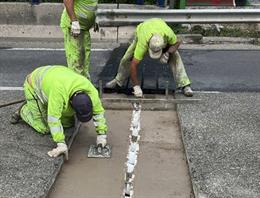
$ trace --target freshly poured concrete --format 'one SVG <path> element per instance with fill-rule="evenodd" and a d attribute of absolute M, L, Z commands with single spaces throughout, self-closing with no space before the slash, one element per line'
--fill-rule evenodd
<path fill-rule="evenodd" d="M 141 127 L 142 127 L 139 159 L 137 167 L 135 186 L 134 184 L 136 198 L 160 198 L 158 197 L 167 198 L 190 198 L 192 194 L 191 190 L 189 174 L 185 156 L 176 114 L 176 111 L 144 111 L 141 116 Z"/>
<path fill-rule="evenodd" d="M 50 194 L 49 198 L 69 198 L 73 197 L 82 198 L 88 197 L 93 198 L 115 198 L 120 197 L 123 191 L 124 164 L 126 160 L 126 156 L 128 145 L 129 126 L 131 115 L 131 111 L 107 111 L 106 116 L 108 120 L 109 128 L 109 134 L 108 136 L 109 142 L 112 146 L 112 158 L 106 159 L 87 158 L 87 152 L 90 144 L 95 144 L 96 138 L 95 130 L 92 123 L 89 123 L 87 128 L 82 128 L 79 133 L 72 146 L 71 152 L 69 154 L 70 160 L 64 164 L 61 172 Z"/>
<path fill-rule="evenodd" d="M 126 158 L 129 141 L 128 137 L 130 133 L 129 129 L 131 116 L 132 111 L 117 111 L 107 110 L 106 115 L 110 129 L 109 132 L 109 141 L 112 146 L 112 159 L 93 159 L 87 158 L 87 149 L 90 144 L 95 142 L 95 131 L 91 123 L 86 129 L 88 132 L 82 130 L 74 142 L 70 154 L 70 160 L 64 164 L 61 172 L 48 198 L 69 198 L 73 197 L 82 198 L 88 197 L 93 198 L 118 198 L 122 196 L 124 180 L 124 174 Z M 141 111 L 141 128 L 140 151 L 135 172 L 134 190 L 136 198 L 159 198 L 157 197 L 170 198 L 176 197 L 181 198 L 189 198 L 191 194 L 191 189 L 187 166 L 180 137 L 180 133 L 177 122 L 176 111 Z"/>

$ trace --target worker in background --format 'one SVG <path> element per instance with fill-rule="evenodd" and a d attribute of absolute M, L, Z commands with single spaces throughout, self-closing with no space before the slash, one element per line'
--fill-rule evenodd
<path fill-rule="evenodd" d="M 61 17 L 61 23 L 60 25 L 64 34 L 64 40 L 65 50 L 67 61 L 68 67 L 81 74 L 89 79 L 90 79 L 89 71 L 90 59 L 91 41 L 89 29 L 94 25 L 94 31 L 98 30 L 97 29 L 97 25 L 95 25 L 95 12 L 97 8 L 97 0 L 64 0 L 65 9 L 64 10 Z"/>
<path fill-rule="evenodd" d="M 146 21 L 142 23 L 137 26 L 134 39 L 132 43 L 128 48 L 125 54 L 121 60 L 116 77 L 111 81 L 106 84 L 106 88 L 116 88 L 117 86 L 121 87 L 130 75 L 133 84 L 134 94 L 137 97 L 142 97 L 143 93 L 138 80 L 137 75 L 137 67 L 140 62 L 148 50 L 149 56 L 153 59 L 160 59 L 160 62 L 164 64 L 169 64 L 169 65 L 175 76 L 177 87 L 184 95 L 189 97 L 193 96 L 193 92 L 190 86 L 191 83 L 188 77 L 186 72 L 180 55 L 177 50 L 180 46 L 181 42 L 176 36 L 172 29 L 161 19 L 157 18 L 153 18 Z"/>
<path fill-rule="evenodd" d="M 107 143 L 107 129 L 106 120 L 104 116 L 104 109 L 102 105 L 96 89 L 88 79 L 64 66 L 44 66 L 36 69 L 30 74 L 27 77 L 24 83 L 24 92 L 26 101 L 12 117 L 12 124 L 18 123 L 22 119 L 39 133 L 44 134 L 51 133 L 53 141 L 57 143 L 57 147 L 47 153 L 51 157 L 56 157 L 64 153 L 67 159 L 68 157 L 68 150 L 64 134 L 64 128 L 70 127 L 74 126 L 74 116 L 76 115 L 77 119 L 84 124 L 93 118 L 94 124 L 96 128 L 97 135 L 96 144 L 104 148 Z"/>

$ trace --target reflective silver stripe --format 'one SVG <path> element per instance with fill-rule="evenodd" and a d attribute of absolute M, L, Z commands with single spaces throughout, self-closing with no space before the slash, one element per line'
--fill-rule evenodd
<path fill-rule="evenodd" d="M 54 117 L 50 115 L 48 115 L 48 122 L 58 122 L 59 120 L 59 118 Z"/>
<path fill-rule="evenodd" d="M 42 88 L 42 82 L 45 75 L 49 68 L 50 70 L 51 66 L 46 66 L 41 68 L 40 68 L 35 75 L 35 87 L 36 85 L 35 90 L 37 95 L 41 101 L 43 103 L 47 103 L 48 98 L 46 97 L 41 88 Z"/>
<path fill-rule="evenodd" d="M 105 119 L 101 119 L 103 120 L 95 121 L 93 122 L 95 127 L 100 126 L 104 126 L 106 124 Z"/>
<path fill-rule="evenodd" d="M 52 134 L 54 133 L 63 132 L 63 130 L 62 126 L 57 126 L 53 127 L 50 127 L 50 130 Z"/>
<path fill-rule="evenodd" d="M 83 4 L 85 5 L 81 5 L 82 8 L 89 11 L 96 11 L 97 10 L 97 6 L 96 5 L 94 6 Z"/>
<path fill-rule="evenodd" d="M 88 18 L 86 14 L 82 13 L 79 13 L 78 16 L 82 18 L 87 19 Z"/>
<path fill-rule="evenodd" d="M 98 120 L 104 118 L 104 114 L 102 113 L 100 114 L 94 115 L 93 118 L 94 120 Z"/>

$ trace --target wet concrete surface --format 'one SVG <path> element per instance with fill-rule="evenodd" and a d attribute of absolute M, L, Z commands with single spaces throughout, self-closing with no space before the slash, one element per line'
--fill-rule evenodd
<path fill-rule="evenodd" d="M 136 179 L 134 187 L 135 189 L 135 197 L 146 198 L 158 198 L 156 197 L 171 198 L 175 197 L 182 198 L 190 198 L 193 194 L 191 190 L 190 176 L 189 175 L 181 137 L 176 111 L 143 111 L 141 117 L 141 127 L 142 127 L 140 143 L 140 151 L 138 164 L 136 172 Z"/>
<path fill-rule="evenodd" d="M 69 163 L 65 163 L 53 188 L 49 195 L 49 198 L 68 198 L 73 197 L 82 198 L 86 196 L 96 198 L 112 198 L 119 197 L 123 194 L 124 166 L 128 145 L 129 126 L 131 115 L 131 111 L 107 111 L 106 116 L 108 120 L 109 129 L 108 140 L 112 147 L 112 157 L 109 159 L 105 159 L 87 158 L 88 149 L 91 144 L 95 144 L 96 138 L 95 130 L 92 123 L 88 123 L 88 127 L 81 129 L 72 146 L 72 151 L 69 153 L 70 157 Z"/>
<path fill-rule="evenodd" d="M 260 93 L 234 93 L 196 94 L 195 97 L 203 100 L 203 102 L 198 104 L 177 104 L 177 110 L 179 115 L 183 138 L 189 165 L 193 186 L 195 190 L 196 197 L 215 198 L 225 197 L 244 198 L 256 198 L 260 197 L 260 190 L 259 186 L 260 180 L 260 144 L 259 146 L 260 136 L 259 130 L 260 110 Z"/>
<path fill-rule="evenodd" d="M 48 198 L 56 198 L 63 197 L 67 198 L 72 197 L 110 198 L 121 197 L 123 192 L 124 176 L 126 158 L 129 141 L 128 136 L 131 134 L 129 129 L 132 111 L 116 111 L 108 110 L 106 115 L 110 129 L 109 132 L 109 143 L 113 146 L 111 159 L 95 159 L 87 158 L 87 149 L 90 144 L 95 142 L 95 133 L 92 124 L 87 128 L 87 132 L 82 130 L 73 145 L 70 154 L 71 157 L 69 162 L 65 163 L 59 176 Z M 177 123 L 176 111 L 143 111 L 141 114 L 141 128 L 140 151 L 135 173 L 134 190 L 135 197 L 144 198 L 155 198 L 159 197 L 170 198 L 174 197 L 189 198 L 191 194 L 191 188 L 189 175 L 182 144 L 180 137 L 180 132 Z M 155 115 L 160 115 L 159 118 Z"/>

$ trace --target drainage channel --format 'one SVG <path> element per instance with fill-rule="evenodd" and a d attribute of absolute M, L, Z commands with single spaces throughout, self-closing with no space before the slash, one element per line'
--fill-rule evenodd
<path fill-rule="evenodd" d="M 112 145 L 112 157 L 109 159 L 95 159 L 87 157 L 87 152 L 90 145 L 94 143 L 96 138 L 95 129 L 92 122 L 85 128 L 81 128 L 72 146 L 69 154 L 70 160 L 65 163 L 52 189 L 49 194 L 49 198 L 69 198 L 73 197 L 82 198 L 88 197 L 93 198 L 144 198 L 149 197 L 153 198 L 157 197 L 172 198 L 191 198 L 191 189 L 190 180 L 181 138 L 177 115 L 173 105 L 161 99 L 156 100 L 154 105 L 150 100 L 136 101 L 125 100 L 115 101 L 120 95 L 109 95 L 114 98 L 108 101 L 110 109 L 105 106 L 106 110 L 106 116 L 109 128 L 108 139 L 109 144 Z M 120 109 L 121 106 L 130 108 Z M 107 97 L 104 93 L 103 100 Z M 156 110 L 153 108 L 157 105 Z"/>
<path fill-rule="evenodd" d="M 134 109 L 132 113 L 131 125 L 130 129 L 131 131 L 130 139 L 130 143 L 127 156 L 126 168 L 125 179 L 125 183 L 123 192 L 123 196 L 126 198 L 133 198 L 134 191 L 134 187 L 133 185 L 135 174 L 134 176 L 134 171 L 135 167 L 137 164 L 137 158 L 139 150 L 140 128 L 141 129 L 140 121 L 141 105 L 138 103 L 133 103 L 133 107 Z"/>

